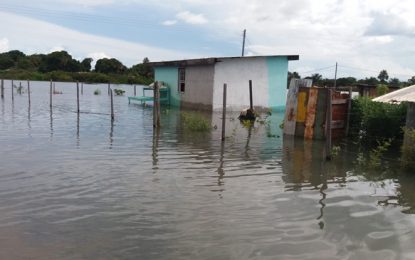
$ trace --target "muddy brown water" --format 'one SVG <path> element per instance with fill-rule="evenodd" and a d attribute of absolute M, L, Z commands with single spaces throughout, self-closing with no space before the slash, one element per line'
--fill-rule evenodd
<path fill-rule="evenodd" d="M 28 108 L 27 93 L 17 94 L 11 102 L 10 82 L 6 81 L 5 99 L 0 101 L 0 259 L 415 259 L 415 216 L 411 214 L 415 204 L 415 180 L 407 177 L 369 179 L 355 169 L 353 156 L 345 155 L 328 163 L 322 161 L 322 143 L 283 138 L 279 127 L 284 114 L 276 112 L 268 118 L 270 124 L 256 123 L 252 129 L 239 124 L 235 113 L 227 114 L 227 136 L 225 144 L 220 143 L 220 123 L 221 113 L 205 115 L 217 129 L 209 133 L 193 133 L 183 128 L 178 110 L 164 108 L 162 112 L 162 129 L 153 133 L 151 108 L 129 103 L 126 97 L 133 94 L 133 86 L 116 86 L 126 90 L 126 96 L 115 97 L 115 121 L 111 125 L 109 101 L 106 85 L 85 85 L 80 103 L 82 114 L 76 115 L 76 89 L 73 83 L 56 83 L 56 89 L 64 93 L 53 96 L 52 114 L 49 108 L 48 82 L 32 82 L 32 105 Z M 101 89 L 101 95 L 93 95 L 94 89 Z"/>

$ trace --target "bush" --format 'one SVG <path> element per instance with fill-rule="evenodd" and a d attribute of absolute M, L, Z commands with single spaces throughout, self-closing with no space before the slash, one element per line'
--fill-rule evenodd
<path fill-rule="evenodd" d="M 197 132 L 206 132 L 211 130 L 212 128 L 209 122 L 201 115 L 197 113 L 182 112 L 181 114 L 183 122 L 185 129 Z"/>
<path fill-rule="evenodd" d="M 404 103 L 400 104 L 390 104 L 372 101 L 368 98 L 364 97 L 362 98 L 354 99 L 352 102 L 352 106 L 350 122 L 350 134 L 358 139 L 365 144 L 369 144 L 376 145 L 378 141 L 389 139 L 397 140 L 401 140 L 403 136 L 403 128 L 406 122 L 407 104 Z"/>
<path fill-rule="evenodd" d="M 121 89 L 114 89 L 114 91 L 115 95 L 122 96 L 125 92 L 125 90 Z"/>

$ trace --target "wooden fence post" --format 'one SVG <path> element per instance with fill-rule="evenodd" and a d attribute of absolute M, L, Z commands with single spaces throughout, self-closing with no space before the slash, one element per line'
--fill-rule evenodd
<path fill-rule="evenodd" d="M 332 89 L 328 88 L 327 91 L 327 101 L 326 120 L 326 158 L 327 160 L 331 160 L 332 139 Z"/>
<path fill-rule="evenodd" d="M 110 89 L 110 93 L 111 107 L 111 121 L 114 121 L 115 116 L 114 115 L 113 99 L 113 91 L 114 90 Z"/>
<path fill-rule="evenodd" d="M 12 79 L 11 84 L 11 89 L 12 101 L 14 101 L 14 82 Z"/>
<path fill-rule="evenodd" d="M 159 83 L 157 80 L 154 84 L 153 95 L 153 127 L 156 128 L 160 127 L 160 106 L 159 95 L 160 97 L 159 88 Z"/>
<path fill-rule="evenodd" d="M 50 81 L 50 109 L 52 109 L 52 99 L 53 89 L 52 91 L 53 83 L 51 79 Z"/>
<path fill-rule="evenodd" d="M 81 82 L 81 95 L 83 95 L 83 82 Z"/>
<path fill-rule="evenodd" d="M 223 101 L 222 118 L 222 131 L 221 140 L 223 141 L 225 140 L 225 136 L 226 116 L 226 108 L 227 90 L 227 84 L 225 83 L 223 87 Z"/>
<path fill-rule="evenodd" d="M 76 83 L 77 93 L 77 112 L 78 114 L 80 113 L 80 109 L 79 94 L 79 82 Z"/>
<path fill-rule="evenodd" d="M 250 106 L 250 110 L 253 111 L 253 103 L 252 88 L 252 80 L 249 80 L 249 90 Z"/>
<path fill-rule="evenodd" d="M 350 121 L 351 112 L 352 100 L 352 87 L 349 87 L 349 97 L 348 101 L 347 118 L 346 125 L 345 136 L 347 137 L 349 135 Z"/>
<path fill-rule="evenodd" d="M 31 104 L 31 99 L 30 86 L 30 82 L 28 79 L 27 84 L 28 91 L 27 89 L 28 93 L 28 103 L 30 107 Z"/>
<path fill-rule="evenodd" d="M 4 99 L 4 79 L 1 79 L 1 98 Z"/>
<path fill-rule="evenodd" d="M 112 89 L 110 87 L 110 83 L 108 83 L 108 95 L 111 95 L 112 91 Z"/>
<path fill-rule="evenodd" d="M 134 96 L 136 96 L 136 85 L 134 85 Z"/>

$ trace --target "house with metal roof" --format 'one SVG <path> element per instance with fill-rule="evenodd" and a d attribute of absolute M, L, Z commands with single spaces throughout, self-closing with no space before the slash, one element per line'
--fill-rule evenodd
<path fill-rule="evenodd" d="M 221 110 L 223 101 L 223 85 L 227 83 L 227 109 L 236 111 L 245 108 L 249 105 L 249 80 L 252 80 L 253 98 L 254 108 L 284 109 L 286 100 L 288 66 L 288 62 L 299 59 L 299 55 L 273 55 L 271 56 L 220 57 L 169 61 L 152 62 L 148 64 L 154 68 L 155 80 L 160 81 L 170 89 L 170 104 L 177 107 L 206 110 Z"/>

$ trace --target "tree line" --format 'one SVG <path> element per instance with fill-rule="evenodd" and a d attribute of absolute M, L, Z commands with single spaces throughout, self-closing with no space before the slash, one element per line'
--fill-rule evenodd
<path fill-rule="evenodd" d="M 144 58 L 142 63 L 134 65 L 130 68 L 128 68 L 115 58 L 104 58 L 97 60 L 94 69 L 92 66 L 93 59 L 88 57 L 81 61 L 74 59 L 67 51 L 57 51 L 46 54 L 37 54 L 27 55 L 20 51 L 16 50 L 12 50 L 4 53 L 0 53 L 0 78 L 6 79 L 29 80 L 43 80 L 66 81 L 78 81 L 90 83 L 105 83 L 109 82 L 113 83 L 136 84 L 148 84 L 152 82 L 154 78 L 154 73 L 152 68 L 148 64 L 150 59 Z"/>
<path fill-rule="evenodd" d="M 341 77 L 336 80 L 336 86 L 351 86 L 357 84 L 364 84 L 371 85 L 379 87 L 386 87 L 399 88 L 406 87 L 411 85 L 415 85 L 415 75 L 406 81 L 402 81 L 397 78 L 390 78 L 388 74 L 387 70 L 381 70 L 377 77 L 367 77 L 364 79 L 357 79 L 353 77 Z M 313 79 L 313 85 L 321 87 L 330 87 L 334 86 L 334 79 L 323 78 L 321 74 L 316 73 L 309 76 L 303 77 L 306 79 Z M 296 78 L 300 79 L 302 77 L 296 72 L 288 72 L 288 84 L 292 78 Z"/>

